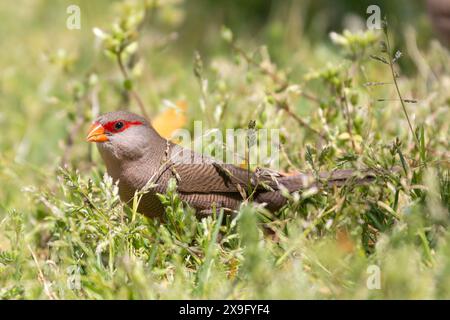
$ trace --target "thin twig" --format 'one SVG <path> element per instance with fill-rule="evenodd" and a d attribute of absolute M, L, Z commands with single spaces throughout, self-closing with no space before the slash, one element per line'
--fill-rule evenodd
<path fill-rule="evenodd" d="M 310 126 L 307 122 L 302 119 L 295 113 L 290 109 L 289 105 L 285 102 L 277 101 L 277 107 L 283 110 L 294 119 L 302 126 L 314 133 L 323 139 L 326 140 L 326 136 L 322 133 Z"/>
<path fill-rule="evenodd" d="M 241 55 L 248 64 L 256 67 L 264 74 L 270 77 L 275 83 L 279 84 L 280 88 L 275 91 L 279 92 L 282 91 L 288 87 L 289 82 L 282 78 L 275 72 L 270 69 L 270 68 L 263 66 L 259 63 L 252 57 L 245 52 L 242 48 L 238 47 L 233 41 L 231 44 L 231 48 Z M 283 110 L 289 115 L 295 119 L 301 126 L 306 128 L 320 137 L 325 140 L 326 136 L 317 130 L 313 128 L 290 109 L 289 105 L 285 101 L 283 102 L 277 101 L 276 104 L 277 107 Z M 311 94 L 302 91 L 301 95 L 307 99 L 316 103 L 320 104 L 320 99 Z"/>
<path fill-rule="evenodd" d="M 53 300 L 57 300 L 57 298 L 50 288 L 50 284 L 48 282 L 45 278 L 43 273 L 40 267 L 37 259 L 30 245 L 28 245 L 28 248 L 36 265 L 36 266 L 38 273 L 38 278 L 44 288 L 44 292 L 45 292 L 49 299 Z"/>
<path fill-rule="evenodd" d="M 281 86 L 275 91 L 279 92 L 287 88 L 289 84 L 286 80 L 281 78 L 277 73 L 266 67 L 257 62 L 254 58 L 249 55 L 241 48 L 235 45 L 235 43 L 231 43 L 231 48 L 241 55 L 247 63 L 247 64 L 252 65 L 256 67 L 264 74 L 270 77 L 274 82 L 279 84 Z M 313 95 L 309 93 L 301 91 L 302 96 L 311 101 L 318 103 L 320 103 L 320 99 Z"/>
<path fill-rule="evenodd" d="M 66 140 L 60 164 L 62 166 L 66 165 L 69 160 L 71 152 L 73 148 L 75 138 L 77 135 L 79 131 L 85 120 L 84 115 L 83 117 L 82 113 L 78 112 L 76 118 L 75 122 L 66 137 Z"/>
<path fill-rule="evenodd" d="M 356 147 L 353 135 L 352 130 L 353 125 L 351 120 L 351 116 L 348 104 L 347 97 L 344 90 L 342 90 L 341 102 L 342 101 L 344 105 L 344 111 L 345 109 L 344 115 L 346 119 L 347 126 L 347 130 L 350 136 L 351 143 L 354 150 L 356 149 Z"/>
<path fill-rule="evenodd" d="M 87 91 L 82 97 L 76 98 L 76 118 L 71 128 L 68 132 L 65 141 L 65 143 L 62 154 L 63 154 L 61 159 L 60 166 L 66 165 L 69 160 L 71 152 L 73 148 L 75 137 L 77 136 L 80 129 L 86 120 L 84 114 L 83 109 L 83 103 L 86 102 L 89 91 Z"/>
<path fill-rule="evenodd" d="M 389 64 L 395 87 L 401 103 L 402 108 L 408 123 L 409 127 L 414 138 L 417 144 L 418 149 L 420 144 L 420 143 L 415 133 L 408 114 L 405 104 L 404 100 L 402 97 L 396 78 L 396 74 L 394 70 L 393 61 L 391 54 L 391 49 L 388 32 L 386 28 L 385 33 L 385 34 L 387 49 L 387 53 L 389 60 Z"/>
<path fill-rule="evenodd" d="M 150 118 L 146 110 L 143 102 L 139 95 L 135 90 L 131 88 L 132 89 L 127 89 L 136 101 L 144 117 L 150 122 Z M 126 81 L 130 81 L 130 78 L 127 70 L 123 62 L 122 57 L 122 51 L 124 50 L 120 50 L 116 55 L 117 60 L 119 67 L 120 70 L 125 80 Z"/>
<path fill-rule="evenodd" d="M 280 144 L 280 150 L 285 158 L 289 166 L 293 168 L 298 171 L 300 171 L 300 168 L 293 163 L 286 151 L 284 144 Z"/>

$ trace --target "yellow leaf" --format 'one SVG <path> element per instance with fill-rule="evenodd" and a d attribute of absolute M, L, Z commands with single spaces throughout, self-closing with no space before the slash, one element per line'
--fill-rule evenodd
<path fill-rule="evenodd" d="M 170 107 L 166 109 L 160 113 L 153 119 L 152 124 L 153 126 L 160 135 L 165 138 L 171 138 L 172 134 L 178 129 L 183 128 L 187 120 L 186 116 L 187 104 L 185 100 L 181 100 L 176 103 L 176 107 Z"/>
<path fill-rule="evenodd" d="M 349 140 L 350 138 L 350 134 L 348 132 L 345 132 L 341 133 L 338 137 L 339 140 Z"/>
<path fill-rule="evenodd" d="M 337 238 L 337 242 L 338 248 L 342 250 L 343 252 L 348 253 L 353 252 L 355 248 L 355 246 L 352 239 L 346 230 L 342 229 L 338 229 L 336 234 Z"/>

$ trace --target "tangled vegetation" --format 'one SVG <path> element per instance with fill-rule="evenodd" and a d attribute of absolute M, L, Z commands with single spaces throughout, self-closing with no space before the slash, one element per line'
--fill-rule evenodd
<path fill-rule="evenodd" d="M 1 18 L 11 30 L 0 42 L 5 49 L 0 54 L 0 88 L 3 100 L 0 119 L 3 129 L 0 138 L 0 298 L 6 299 L 332 299 L 450 298 L 450 223 L 449 128 L 450 77 L 449 52 L 435 40 L 420 45 L 414 28 L 395 29 L 385 22 L 382 30 L 333 32 L 321 41 L 313 41 L 300 32 L 301 19 L 279 9 L 257 38 L 227 26 L 211 27 L 196 52 L 183 36 L 183 23 L 194 11 L 181 1 L 137 1 L 81 3 L 82 31 L 68 31 L 64 26 L 66 17 L 64 1 L 54 7 L 37 3 L 25 26 L 14 25 L 13 4 L 2 4 Z M 136 212 L 136 203 L 125 207 L 119 200 L 117 187 L 107 175 L 97 151 L 83 140 L 88 126 L 97 113 L 126 108 L 149 117 L 163 133 L 182 127 L 192 130 L 194 120 L 202 120 L 205 128 L 246 128 L 252 119 L 256 127 L 281 129 L 280 165 L 283 171 L 329 171 L 342 168 L 371 169 L 379 175 L 374 184 L 357 186 L 350 183 L 342 188 L 312 189 L 289 195 L 289 204 L 275 214 L 248 201 L 234 216 L 220 213 L 201 219 L 177 196 L 175 180 L 160 198 L 166 209 L 165 221 L 149 220 Z M 374 266 L 381 274 L 379 286 L 370 287 Z M 290 10 L 306 9 L 298 1 L 292 1 Z"/>

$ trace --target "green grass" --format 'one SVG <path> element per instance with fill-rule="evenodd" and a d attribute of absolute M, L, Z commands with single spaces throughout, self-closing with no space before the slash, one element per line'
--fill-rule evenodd
<path fill-rule="evenodd" d="M 236 33 L 211 19 L 198 35 L 191 25 L 198 25 L 195 6 L 170 1 L 151 11 L 141 29 L 142 2 L 79 2 L 82 12 L 82 30 L 70 31 L 65 28 L 67 2 L 52 4 L 24 0 L 31 9 L 18 13 L 12 4 L 2 3 L 0 13 L 4 37 L 0 38 L 0 90 L 2 98 L 0 113 L 0 295 L 2 299 L 327 299 L 450 299 L 449 162 L 449 52 L 433 39 L 416 43 L 412 31 L 389 26 L 389 50 L 385 53 L 379 46 L 387 37 L 381 32 L 322 34 L 301 33 L 302 19 L 291 15 L 283 29 L 283 6 L 273 8 L 274 13 L 260 28 L 257 38 L 242 24 Z M 243 204 L 236 216 L 220 212 L 201 220 L 177 195 L 175 181 L 161 198 L 166 208 L 165 222 L 150 220 L 120 202 L 117 192 L 96 150 L 83 139 L 96 108 L 104 112 L 128 106 L 135 112 L 141 112 L 134 95 L 138 94 L 151 118 L 164 109 L 164 101 L 186 100 L 189 120 L 185 127 L 192 129 L 194 120 L 202 120 L 204 128 L 246 128 L 251 119 L 258 128 L 279 128 L 283 144 L 280 163 L 282 170 L 327 171 L 339 168 L 370 168 L 379 174 L 372 185 L 356 186 L 351 183 L 340 189 L 312 190 L 287 196 L 290 204 L 273 214 L 251 203 Z M 369 287 L 374 268 L 380 271 L 380 289 Z M 94 26 L 105 32 L 102 44 L 93 34 Z M 189 40 L 200 38 L 196 55 Z M 430 33 L 426 28 L 416 30 L 418 39 Z M 391 64 L 397 49 L 404 55 Z M 121 72 L 118 62 L 119 54 L 126 70 Z M 208 80 L 208 88 L 198 85 Z M 179 31 L 179 39 L 170 35 Z M 121 28 L 112 26 L 118 20 Z"/>

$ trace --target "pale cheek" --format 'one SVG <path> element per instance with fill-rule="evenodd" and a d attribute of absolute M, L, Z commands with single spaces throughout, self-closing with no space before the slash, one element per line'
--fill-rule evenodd
<path fill-rule="evenodd" d="M 106 153 L 115 158 L 119 160 L 129 159 L 133 159 L 141 157 L 148 144 L 144 139 L 140 139 L 140 134 L 136 132 L 134 127 L 130 127 L 123 131 L 118 133 L 113 134 L 109 137 L 109 141 L 98 145 L 99 149 L 101 148 L 106 155 Z"/>
<path fill-rule="evenodd" d="M 97 147 L 102 156 L 110 156 L 117 157 L 115 148 L 116 149 L 111 141 L 106 141 L 108 142 L 98 143 L 97 142 Z"/>
<path fill-rule="evenodd" d="M 126 132 L 121 132 L 114 135 L 110 138 L 109 145 L 104 147 L 113 154 L 115 158 L 120 159 L 126 159 L 132 157 L 135 152 L 135 144 L 129 142 L 134 140 L 127 136 Z"/>

